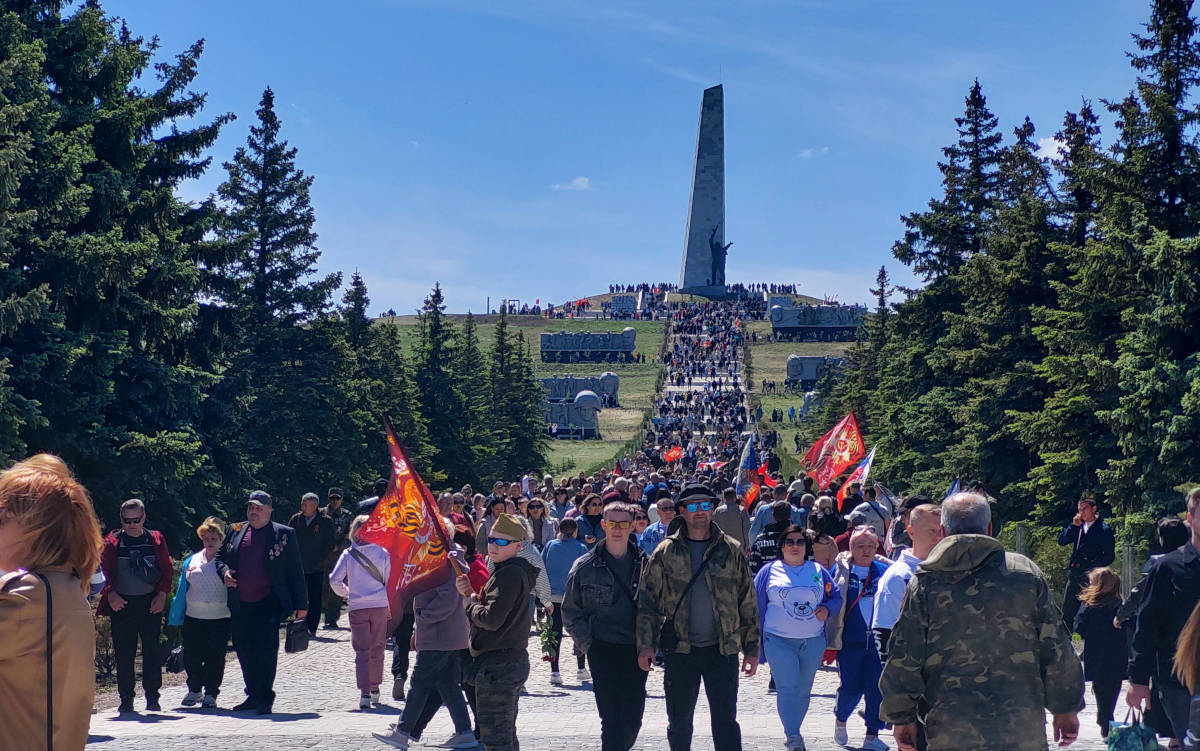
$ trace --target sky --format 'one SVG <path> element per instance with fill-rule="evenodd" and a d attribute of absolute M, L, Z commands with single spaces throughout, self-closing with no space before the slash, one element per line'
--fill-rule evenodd
<path fill-rule="evenodd" d="M 940 194 L 939 150 L 956 139 L 954 122 L 976 77 L 1007 136 L 1028 114 L 1049 151 L 1065 111 L 1127 94 L 1135 78 L 1125 55 L 1149 14 L 1149 2 L 1129 0 L 963 2 L 954 0 L 354 0 L 332 3 L 303 0 L 206 0 L 202 4 L 141 0 L 109 0 L 102 5 L 140 37 L 158 37 L 165 60 L 202 38 L 207 42 L 193 89 L 208 93 L 206 115 L 236 113 L 211 151 L 213 165 L 205 176 L 180 188 L 182 197 L 196 201 L 213 193 L 226 174 L 221 166 L 245 140 L 264 87 L 273 88 L 284 135 L 298 150 L 297 163 L 315 179 L 312 193 L 322 272 L 362 273 L 374 313 L 416 311 L 435 282 L 441 282 L 449 312 L 483 311 L 489 297 L 556 303 L 608 290 L 609 283 L 679 281 L 702 89 L 723 83 L 725 104 L 727 278 L 731 282 L 795 282 L 803 294 L 864 303 L 881 264 L 903 285 L 919 283 L 889 250 L 904 230 L 900 218 Z"/>

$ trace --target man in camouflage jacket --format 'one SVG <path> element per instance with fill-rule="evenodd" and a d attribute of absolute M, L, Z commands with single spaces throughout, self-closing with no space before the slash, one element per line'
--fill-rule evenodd
<path fill-rule="evenodd" d="M 757 599 L 746 555 L 738 542 L 721 532 L 711 519 L 717 500 L 715 493 L 704 485 L 689 485 L 682 491 L 676 507 L 680 517 L 671 523 L 669 534 L 648 559 L 639 595 L 635 637 L 642 669 L 649 671 L 656 649 L 663 646 L 665 669 L 664 687 L 668 717 L 668 740 L 671 751 L 690 749 L 695 704 L 702 679 L 708 696 L 715 751 L 732 751 L 741 748 L 740 728 L 736 719 L 739 650 L 743 655 L 742 672 L 749 678 L 757 669 L 760 639 Z M 677 643 L 672 650 L 659 643 L 662 624 L 672 616 Z M 683 592 L 705 558 L 708 562 L 685 597 Z"/>
<path fill-rule="evenodd" d="M 1027 557 L 1006 551 L 991 535 L 990 509 L 985 498 L 973 493 L 957 493 L 942 504 L 941 517 L 945 537 L 922 563 L 909 583 L 880 683 L 883 719 L 895 725 L 894 735 L 901 750 L 916 748 L 918 705 L 921 709 L 930 751 L 969 749 L 976 751 L 1046 751 L 1045 710 L 1052 712 L 1055 739 L 1065 745 L 1076 739 L 1083 689 L 1083 671 L 1041 571 Z"/>

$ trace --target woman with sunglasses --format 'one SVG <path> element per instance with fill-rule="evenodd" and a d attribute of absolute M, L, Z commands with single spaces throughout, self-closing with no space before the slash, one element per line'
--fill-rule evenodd
<path fill-rule="evenodd" d="M 577 538 L 590 548 L 598 542 L 603 541 L 605 534 L 601 519 L 604 502 L 598 494 L 592 493 L 587 496 L 581 508 L 581 513 L 576 519 L 578 525 Z"/>
<path fill-rule="evenodd" d="M 812 548 L 816 534 L 791 523 L 778 534 L 777 541 L 780 557 L 764 565 L 754 577 L 761 629 L 763 634 L 761 662 L 770 664 L 772 677 L 777 688 L 777 709 L 784 731 L 788 751 L 804 751 L 805 745 L 800 730 L 809 706 L 814 676 L 821 664 L 827 641 L 826 631 L 830 614 L 841 611 L 842 593 L 828 571 L 812 559 Z"/>
<path fill-rule="evenodd" d="M 550 500 L 548 511 L 549 515 L 556 520 L 560 520 L 566 517 L 568 513 L 575 507 L 571 501 L 567 487 L 561 487 L 553 490 L 553 494 L 549 494 L 545 497 Z"/>
<path fill-rule="evenodd" d="M 101 542 L 99 525 L 88 494 L 60 458 L 42 453 L 0 472 L 0 634 L 0 704 L 3 708 L 3 739 L 0 746 L 13 749 L 42 749 L 50 741 L 55 749 L 82 750 L 87 742 L 95 688 L 95 645 L 93 616 L 86 598 L 88 583 L 97 567 Z M 52 679 L 47 686 L 46 675 L 52 663 Z"/>
<path fill-rule="evenodd" d="M 532 531 L 531 541 L 538 552 L 542 551 L 545 545 L 554 540 L 557 534 L 558 522 L 547 515 L 544 499 L 535 496 L 526 507 L 526 516 Z"/>

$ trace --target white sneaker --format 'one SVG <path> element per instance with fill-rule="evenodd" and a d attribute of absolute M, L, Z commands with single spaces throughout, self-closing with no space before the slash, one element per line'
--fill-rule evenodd
<path fill-rule="evenodd" d="M 375 706 L 380 706 L 380 692 L 377 690 L 374 691 L 370 692 L 369 696 L 371 704 Z"/>
<path fill-rule="evenodd" d="M 578 670 L 577 675 L 577 679 L 579 683 L 592 682 L 592 677 L 588 669 L 586 667 Z"/>
<path fill-rule="evenodd" d="M 888 745 L 877 737 L 866 739 L 862 747 L 863 751 L 891 751 Z"/>
<path fill-rule="evenodd" d="M 216 697 L 209 695 L 205 695 L 200 705 L 204 708 L 216 708 L 217 704 Z"/>
<path fill-rule="evenodd" d="M 381 741 L 389 745 L 402 751 L 407 751 L 412 740 L 408 734 L 394 727 L 387 733 L 372 732 L 372 736 Z"/>
<path fill-rule="evenodd" d="M 464 749 L 475 748 L 479 746 L 479 742 L 472 732 L 468 731 L 463 733 L 458 733 L 452 736 L 443 743 L 439 745 L 440 748 L 455 749 Z"/>
<path fill-rule="evenodd" d="M 550 683 L 551 685 L 562 686 L 563 682 L 560 672 L 551 672 Z"/>
<path fill-rule="evenodd" d="M 848 737 L 847 728 L 845 724 L 835 722 L 834 737 L 835 743 L 842 746 L 848 745 Z"/>
<path fill-rule="evenodd" d="M 360 698 L 360 709 L 371 709 L 371 700 L 369 695 L 362 695 Z"/>
<path fill-rule="evenodd" d="M 188 691 L 180 704 L 185 707 L 189 707 L 194 706 L 202 700 L 202 694 L 198 692 L 194 692 Z"/>

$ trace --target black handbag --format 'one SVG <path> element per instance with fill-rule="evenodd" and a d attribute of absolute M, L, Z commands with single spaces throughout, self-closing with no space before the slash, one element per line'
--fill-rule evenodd
<path fill-rule="evenodd" d="M 176 674 L 184 671 L 184 648 L 182 644 L 172 649 L 165 661 L 164 668 L 167 672 Z"/>
<path fill-rule="evenodd" d="M 309 638 L 310 634 L 306 620 L 292 620 L 286 623 L 285 652 L 290 653 L 305 651 L 309 645 Z"/>
<path fill-rule="evenodd" d="M 691 578 L 680 596 L 670 618 L 665 621 L 660 629 L 659 640 L 660 651 L 664 654 L 674 652 L 678 645 L 679 639 L 674 627 L 674 619 L 691 589 L 708 564 L 711 552 L 703 558 L 701 564 Z"/>

